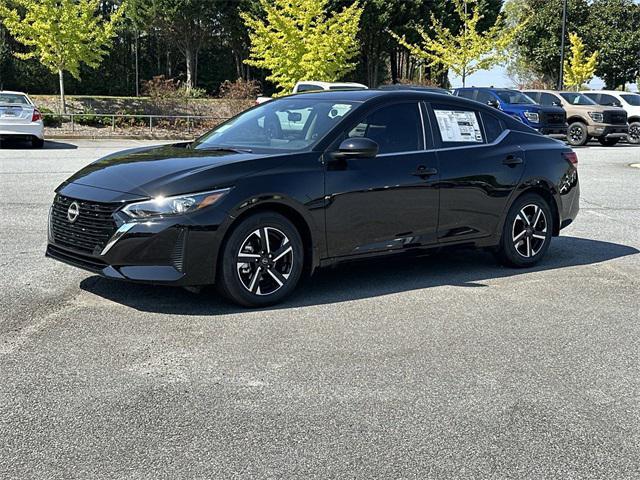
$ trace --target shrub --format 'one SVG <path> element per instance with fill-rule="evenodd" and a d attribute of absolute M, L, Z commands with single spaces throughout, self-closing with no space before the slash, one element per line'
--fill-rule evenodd
<path fill-rule="evenodd" d="M 233 99 L 254 99 L 261 94 L 261 86 L 259 82 L 255 80 L 247 80 L 240 78 L 234 81 L 226 80 L 219 86 L 219 94 L 220 98 Z"/>
<path fill-rule="evenodd" d="M 62 124 L 62 117 L 58 115 L 52 110 L 45 107 L 40 107 L 39 110 L 43 116 L 43 123 L 45 127 L 59 128 Z"/>

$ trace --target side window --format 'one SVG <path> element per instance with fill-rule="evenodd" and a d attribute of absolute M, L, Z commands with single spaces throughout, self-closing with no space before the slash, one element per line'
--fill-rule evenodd
<path fill-rule="evenodd" d="M 541 92 L 522 92 L 526 95 L 533 99 L 536 103 L 540 103 Z"/>
<path fill-rule="evenodd" d="M 600 103 L 599 95 L 594 93 L 585 93 L 584 95 L 586 96 L 597 103 Z"/>
<path fill-rule="evenodd" d="M 496 99 L 489 93 L 489 92 L 481 90 L 479 90 L 478 93 L 476 100 L 481 103 L 482 103 L 486 105 L 491 101 Z"/>
<path fill-rule="evenodd" d="M 379 145 L 379 154 L 415 151 L 423 149 L 423 143 L 422 122 L 419 110 L 418 103 L 400 103 L 383 107 L 371 113 L 360 123 L 348 133 L 348 137 L 368 137 Z"/>
<path fill-rule="evenodd" d="M 555 102 L 556 103 L 560 103 L 560 99 L 555 96 L 555 95 L 543 92 L 541 94 L 539 103 L 543 105 L 544 106 L 553 106 Z"/>
<path fill-rule="evenodd" d="M 463 97 L 461 98 L 473 99 L 474 97 L 474 90 L 463 90 L 458 92 L 458 96 Z"/>
<path fill-rule="evenodd" d="M 484 143 L 484 139 L 479 120 L 479 112 L 472 110 L 466 110 L 462 107 L 450 105 L 433 105 L 433 109 L 439 132 L 441 142 L 446 146 L 456 146 L 462 144 L 475 144 Z"/>
<path fill-rule="evenodd" d="M 487 143 L 494 142 L 500 135 L 504 131 L 504 126 L 500 120 L 493 115 L 486 112 L 481 112 L 485 133 Z"/>
<path fill-rule="evenodd" d="M 601 93 L 599 102 L 601 105 L 610 106 L 615 106 L 619 103 L 618 99 L 611 95 L 606 94 L 602 94 Z"/>

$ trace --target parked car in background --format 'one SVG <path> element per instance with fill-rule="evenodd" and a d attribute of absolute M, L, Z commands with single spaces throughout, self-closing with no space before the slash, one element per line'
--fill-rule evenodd
<path fill-rule="evenodd" d="M 570 145 L 577 146 L 585 145 L 592 138 L 596 138 L 603 146 L 612 146 L 618 143 L 621 139 L 626 137 L 628 132 L 627 115 L 623 109 L 616 107 L 603 107 L 584 95 L 578 92 L 543 90 L 525 90 L 524 93 L 531 97 L 543 106 L 560 105 L 566 110 L 568 124 L 567 141 Z"/>
<path fill-rule="evenodd" d="M 41 113 L 27 95 L 21 92 L 7 91 L 0 91 L 0 143 L 5 139 L 25 139 L 31 141 L 31 145 L 35 148 L 41 148 L 44 144 L 44 126 Z"/>
<path fill-rule="evenodd" d="M 367 86 L 359 83 L 351 82 L 333 82 L 311 81 L 300 81 L 295 84 L 292 94 L 316 91 L 349 90 L 364 90 L 369 88 Z M 257 97 L 256 104 L 264 103 L 273 99 L 270 97 L 263 97 Z"/>
<path fill-rule="evenodd" d="M 377 88 L 383 90 L 408 90 L 428 92 L 435 93 L 439 93 L 447 95 L 452 95 L 452 92 L 446 89 L 438 87 L 432 86 L 428 86 L 408 84 L 402 84 L 398 83 L 396 84 L 392 84 L 382 85 Z"/>
<path fill-rule="evenodd" d="M 629 126 L 627 138 L 628 142 L 634 144 L 640 144 L 640 94 L 636 93 L 619 91 L 583 91 L 582 93 L 600 105 L 605 106 L 617 106 L 622 108 L 626 111 Z"/>
<path fill-rule="evenodd" d="M 301 278 L 317 268 L 346 260 L 416 252 L 455 245 L 491 248 L 503 263 L 516 267 L 531 267 L 543 259 L 553 238 L 577 217 L 580 193 L 576 154 L 568 146 L 534 132 L 517 120 L 487 106 L 453 96 L 413 90 L 364 90 L 319 92 L 279 98 L 241 113 L 195 141 L 116 152 L 83 168 L 59 186 L 50 212 L 47 256 L 113 279 L 186 286 L 216 283 L 221 293 L 240 305 L 258 307 L 274 304 L 292 293 Z"/>
<path fill-rule="evenodd" d="M 528 96 L 517 90 L 501 88 L 484 88 L 472 87 L 454 89 L 454 95 L 474 100 L 498 109 L 545 135 L 567 135 L 566 112 L 558 106 L 541 106 Z"/>

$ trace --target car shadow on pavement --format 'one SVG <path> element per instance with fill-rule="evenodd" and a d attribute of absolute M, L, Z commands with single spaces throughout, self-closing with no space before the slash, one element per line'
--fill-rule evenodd
<path fill-rule="evenodd" d="M 522 275 L 529 273 L 598 263 L 639 253 L 636 248 L 619 244 L 574 237 L 559 237 L 554 239 L 545 259 L 536 267 L 528 269 L 515 269 L 500 266 L 490 253 L 474 250 L 455 250 L 435 255 L 407 256 L 352 262 L 317 271 L 315 275 L 300 286 L 292 296 L 281 304 L 267 308 L 274 310 L 343 302 L 439 286 L 486 287 L 483 281 Z M 211 315 L 228 314 L 247 311 L 224 300 L 211 287 L 198 294 L 189 292 L 181 288 L 127 283 L 92 275 L 80 283 L 81 289 L 112 301 L 146 312 L 187 315 Z"/>
<path fill-rule="evenodd" d="M 2 150 L 34 150 L 32 146 L 30 140 L 24 140 L 6 139 L 2 141 Z M 78 146 L 70 143 L 49 140 L 45 140 L 44 146 L 41 148 L 47 150 L 73 150 L 78 148 Z"/>

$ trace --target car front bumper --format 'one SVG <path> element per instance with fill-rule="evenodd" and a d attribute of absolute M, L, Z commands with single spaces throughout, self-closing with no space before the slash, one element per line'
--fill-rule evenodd
<path fill-rule="evenodd" d="M 567 125 L 544 125 L 546 126 L 537 127 L 536 130 L 544 135 L 555 136 L 561 136 L 566 135 L 567 131 Z"/>
<path fill-rule="evenodd" d="M 0 120 L 0 138 L 7 137 L 36 137 L 40 139 L 44 139 L 44 127 L 42 121 L 25 124 L 2 123 Z"/>
<path fill-rule="evenodd" d="M 597 137 L 622 138 L 626 137 L 628 133 L 628 125 L 615 125 L 597 124 L 588 126 L 588 133 L 590 136 Z"/>
<path fill-rule="evenodd" d="M 221 209 L 209 208 L 190 216 L 174 216 L 145 221 L 133 222 L 116 207 L 111 214 L 103 213 L 103 221 L 108 222 L 101 237 L 99 224 L 91 222 L 91 205 L 113 205 L 72 197 L 62 197 L 69 201 L 78 201 L 81 211 L 90 212 L 74 222 L 69 221 L 64 209 L 59 208 L 58 195 L 50 211 L 46 256 L 109 278 L 129 281 L 184 286 L 211 284 L 215 282 L 218 253 L 225 232 L 234 219 Z"/>

